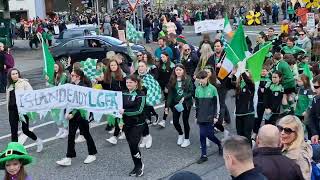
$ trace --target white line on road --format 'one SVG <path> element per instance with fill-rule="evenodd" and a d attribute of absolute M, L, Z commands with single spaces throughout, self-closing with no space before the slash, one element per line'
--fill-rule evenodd
<path fill-rule="evenodd" d="M 30 128 L 31 132 L 32 131 L 35 129 L 45 126 L 55 123 L 54 121 L 48 121 L 50 122 L 43 123 L 36 126 Z M 106 122 L 96 123 L 98 124 L 93 124 L 90 128 L 98 127 L 99 126 L 104 125 L 108 122 L 104 121 Z M 57 137 L 49 137 L 51 138 L 44 139 L 43 142 L 48 142 L 58 139 Z M 0 140 L 3 139 L 10 137 L 11 137 L 11 134 L 6 134 L 8 135 L 2 136 L 1 135 Z M 26 148 L 30 148 L 37 145 L 35 144 L 37 143 L 33 143 L 25 146 Z M 162 104 L 157 106 L 153 107 L 156 109 L 157 109 L 161 108 L 165 106 L 166 105 Z"/>

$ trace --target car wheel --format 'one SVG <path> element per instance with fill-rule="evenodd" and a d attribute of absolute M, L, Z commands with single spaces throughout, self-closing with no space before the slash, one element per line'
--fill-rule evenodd
<path fill-rule="evenodd" d="M 60 57 L 59 60 L 64 66 L 66 69 L 68 66 L 68 58 L 66 57 Z"/>

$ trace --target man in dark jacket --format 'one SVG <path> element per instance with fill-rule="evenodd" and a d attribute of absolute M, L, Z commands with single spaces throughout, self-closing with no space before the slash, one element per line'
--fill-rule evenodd
<path fill-rule="evenodd" d="M 186 74 L 190 76 L 191 77 L 193 77 L 194 73 L 198 63 L 199 59 L 195 52 L 192 52 L 190 46 L 187 44 L 186 43 L 183 47 L 180 61 L 184 66 L 186 70 Z"/>
<path fill-rule="evenodd" d="M 147 14 L 143 21 L 143 25 L 145 34 L 144 34 L 146 41 L 146 43 L 150 43 L 150 35 L 152 24 L 151 19 L 149 14 Z"/>
<path fill-rule="evenodd" d="M 313 144 L 317 144 L 319 143 L 320 127 L 320 75 L 317 75 L 313 80 L 315 92 L 316 92 L 316 95 L 313 100 L 310 111 L 309 120 L 309 126 L 312 136 L 311 140 Z"/>
<path fill-rule="evenodd" d="M 284 179 L 297 180 L 303 180 L 303 176 L 299 167 L 294 161 L 285 156 L 281 154 L 280 139 L 280 135 L 279 131 L 277 127 L 273 125 L 265 125 L 260 128 L 256 141 L 256 147 L 253 152 L 253 160 L 255 167 L 261 171 L 263 175 L 267 177 L 270 180 L 280 180 Z"/>
<path fill-rule="evenodd" d="M 258 169 L 254 167 L 251 145 L 245 137 L 236 135 L 237 136 L 231 136 L 226 139 L 223 144 L 223 157 L 225 162 L 225 166 L 232 176 L 233 180 L 267 180 L 267 179 Z"/>

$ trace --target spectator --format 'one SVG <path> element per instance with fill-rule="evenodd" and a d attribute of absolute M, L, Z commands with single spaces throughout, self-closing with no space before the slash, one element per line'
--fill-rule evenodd
<path fill-rule="evenodd" d="M 272 6 L 272 21 L 274 24 L 278 24 L 276 23 L 280 20 L 278 20 L 279 12 L 279 6 L 274 2 Z"/>
<path fill-rule="evenodd" d="M 10 47 L 9 49 L 6 45 L 4 48 L 4 52 L 5 52 L 4 54 L 5 58 L 4 73 L 5 77 L 6 77 L 9 70 L 10 69 L 14 67 L 15 66 L 15 62 L 13 57 L 11 53 L 10 52 Z M 5 78 L 5 80 L 5 85 L 7 82 Z"/>
<path fill-rule="evenodd" d="M 233 179 L 234 180 L 267 180 L 267 178 L 260 172 L 254 166 L 253 160 L 253 156 L 250 143 L 247 140 L 247 138 L 240 136 L 231 136 L 224 141 L 223 146 L 223 156 L 227 170 L 229 171 Z"/>
<path fill-rule="evenodd" d="M 183 171 L 176 173 L 168 179 L 171 180 L 201 180 L 202 178 L 198 175 L 194 173 L 187 171 Z"/>
<path fill-rule="evenodd" d="M 151 19 L 149 14 L 147 14 L 143 21 L 144 32 L 145 40 L 146 38 L 146 43 L 150 43 L 150 36 L 152 24 Z"/>
<path fill-rule="evenodd" d="M 299 37 L 296 42 L 296 46 L 298 46 L 300 48 L 304 49 L 308 55 L 311 55 L 311 51 L 312 47 L 311 41 L 304 30 L 303 30 L 298 33 L 299 35 Z"/>
<path fill-rule="evenodd" d="M 5 93 L 6 85 L 5 67 L 6 66 L 5 63 L 6 60 L 5 55 L 6 54 L 4 50 L 4 44 L 0 42 L 0 93 Z"/>
<path fill-rule="evenodd" d="M 309 127 L 311 131 L 312 136 L 311 140 L 313 144 L 317 144 L 319 143 L 320 127 L 319 128 L 320 122 L 320 75 L 317 75 L 313 80 L 314 86 L 314 90 L 316 94 L 316 95 L 313 100 L 310 111 L 309 119 Z"/>
<path fill-rule="evenodd" d="M 276 126 L 270 125 L 265 125 L 260 128 L 256 141 L 256 149 L 254 149 L 253 154 L 255 167 L 261 170 L 262 174 L 266 176 L 270 180 L 288 179 L 293 180 L 303 180 L 303 176 L 299 167 L 294 161 L 285 156 L 281 154 L 280 141 L 280 135 L 279 131 Z"/>
<path fill-rule="evenodd" d="M 298 164 L 300 168 L 304 178 L 305 179 L 309 180 L 311 177 L 311 166 L 312 150 L 311 146 L 304 141 L 304 133 L 303 126 L 300 120 L 296 116 L 288 115 L 280 119 L 278 123 L 278 128 L 280 132 L 280 139 L 282 146 L 283 144 L 282 152 L 284 155 L 293 160 Z"/>

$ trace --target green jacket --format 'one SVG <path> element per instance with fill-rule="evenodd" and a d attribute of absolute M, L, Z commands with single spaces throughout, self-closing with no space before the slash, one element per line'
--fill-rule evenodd
<path fill-rule="evenodd" d="M 277 70 L 281 72 L 282 74 L 282 84 L 284 88 L 284 89 L 295 88 L 295 82 L 294 75 L 290 68 L 289 64 L 285 61 L 284 60 L 280 60 L 276 65 L 274 70 Z"/>
<path fill-rule="evenodd" d="M 219 100 L 217 88 L 211 84 L 207 84 L 206 86 L 200 86 L 202 85 L 197 86 L 196 90 L 195 90 L 196 110 L 196 114 L 197 122 L 200 123 L 208 123 L 206 122 L 213 123 L 213 118 L 218 118 L 220 110 Z"/>
<path fill-rule="evenodd" d="M 168 92 L 168 98 L 167 103 L 168 107 L 173 106 L 174 106 L 179 103 L 179 102 L 184 96 L 184 102 L 183 102 L 187 107 L 191 107 L 192 105 L 192 96 L 194 92 L 193 87 L 192 81 L 190 77 L 187 77 L 186 79 L 179 82 L 179 81 L 176 82 L 175 87 L 171 87 Z"/>
<path fill-rule="evenodd" d="M 281 49 L 281 52 L 284 54 L 290 54 L 295 55 L 301 52 L 305 54 L 307 53 L 305 50 L 297 46 L 294 46 L 290 48 L 291 47 L 285 46 Z"/>
<path fill-rule="evenodd" d="M 303 113 L 307 111 L 307 109 L 311 106 L 313 98 L 313 93 L 311 89 L 305 89 L 304 87 L 300 87 L 298 90 L 298 93 L 296 97 L 297 99 L 296 104 L 295 115 L 300 116 L 302 116 Z"/>

